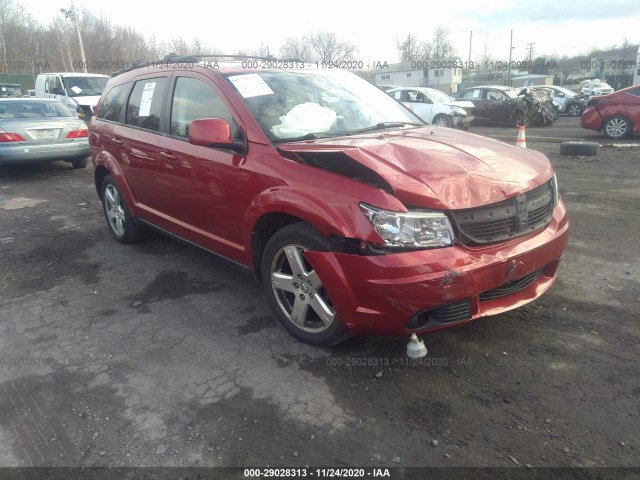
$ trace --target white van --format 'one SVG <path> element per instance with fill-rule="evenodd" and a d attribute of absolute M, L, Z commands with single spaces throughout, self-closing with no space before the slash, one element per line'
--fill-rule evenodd
<path fill-rule="evenodd" d="M 96 105 L 110 77 L 99 74 L 92 74 L 72 72 L 64 72 L 62 73 L 44 73 L 37 76 L 35 86 L 36 96 L 43 97 L 55 98 L 61 101 L 73 111 L 77 111 L 82 118 L 90 118 L 93 114 L 93 109 Z"/>

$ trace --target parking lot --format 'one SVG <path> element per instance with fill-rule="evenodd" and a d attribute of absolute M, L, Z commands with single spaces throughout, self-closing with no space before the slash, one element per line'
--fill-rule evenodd
<path fill-rule="evenodd" d="M 546 153 L 557 168 L 560 187 L 572 220 L 571 238 L 555 286 L 539 300 L 514 311 L 424 338 L 430 354 L 419 362 L 410 362 L 405 355 L 407 339 L 355 338 L 333 349 L 314 348 L 294 340 L 275 320 L 256 280 L 198 249 L 155 234 L 142 244 L 125 247 L 109 236 L 94 187 L 91 166 L 76 171 L 63 162 L 26 168 L 12 167 L 0 182 L 0 462 L 4 466 L 353 466 L 637 466 L 640 453 L 640 307 L 640 189 L 640 148 L 603 146 L 594 157 L 560 157 L 558 140 L 587 138 L 610 144 L 602 135 L 580 129 L 579 118 L 562 118 L 552 127 L 527 129 L 528 146 Z M 514 128 L 472 127 L 471 132 L 516 141 Z"/>

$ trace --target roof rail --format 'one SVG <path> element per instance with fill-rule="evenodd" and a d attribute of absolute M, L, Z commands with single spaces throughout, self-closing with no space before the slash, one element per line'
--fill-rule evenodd
<path fill-rule="evenodd" d="M 178 55 L 174 53 L 171 53 L 158 60 L 146 61 L 140 61 L 136 62 L 131 65 L 120 70 L 112 73 L 112 77 L 114 77 L 130 71 L 148 66 L 155 63 L 198 63 L 202 59 L 212 58 L 229 59 L 244 59 L 267 60 L 277 60 L 277 58 L 270 55 L 266 56 L 244 55 L 211 54 Z M 294 61 L 294 59 L 289 59 L 289 61 Z"/>

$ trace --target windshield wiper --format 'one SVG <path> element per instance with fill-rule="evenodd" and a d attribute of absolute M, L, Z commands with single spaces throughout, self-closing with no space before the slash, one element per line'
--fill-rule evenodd
<path fill-rule="evenodd" d="M 425 126 L 426 124 L 413 123 L 409 122 L 381 122 L 373 126 L 355 130 L 344 133 L 344 135 L 350 135 L 362 133 L 390 128 L 402 127 L 406 125 L 415 126 Z"/>
<path fill-rule="evenodd" d="M 336 136 L 336 134 L 323 133 L 315 132 L 311 132 L 299 137 L 285 138 L 279 138 L 272 141 L 272 143 L 278 143 L 293 142 L 300 141 L 317 139 L 322 138 L 327 138 Z"/>

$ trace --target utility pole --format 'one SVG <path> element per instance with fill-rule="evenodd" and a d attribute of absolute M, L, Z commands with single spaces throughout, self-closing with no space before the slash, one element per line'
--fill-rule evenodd
<path fill-rule="evenodd" d="M 512 59 L 513 41 L 513 29 L 511 29 L 510 40 L 509 59 L 507 79 L 508 84 L 506 85 L 511 86 L 511 67 Z"/>
<path fill-rule="evenodd" d="M 529 60 L 531 66 L 532 64 L 532 59 L 534 50 L 535 52 L 535 47 L 536 43 L 530 42 L 532 43 L 527 44 L 527 46 L 529 50 Z"/>
<path fill-rule="evenodd" d="M 472 41 L 472 31 L 470 31 L 469 53 L 468 57 L 467 70 L 468 76 L 467 74 L 467 79 L 470 80 L 470 69 L 471 61 Z"/>
<path fill-rule="evenodd" d="M 80 49 L 82 64 L 83 72 L 88 74 L 87 66 L 87 62 L 80 30 L 77 16 L 77 12 L 72 2 L 70 9 L 65 9 L 61 8 L 60 10 L 65 16 L 65 18 L 73 20 L 76 28 L 76 32 L 78 37 Z"/>

